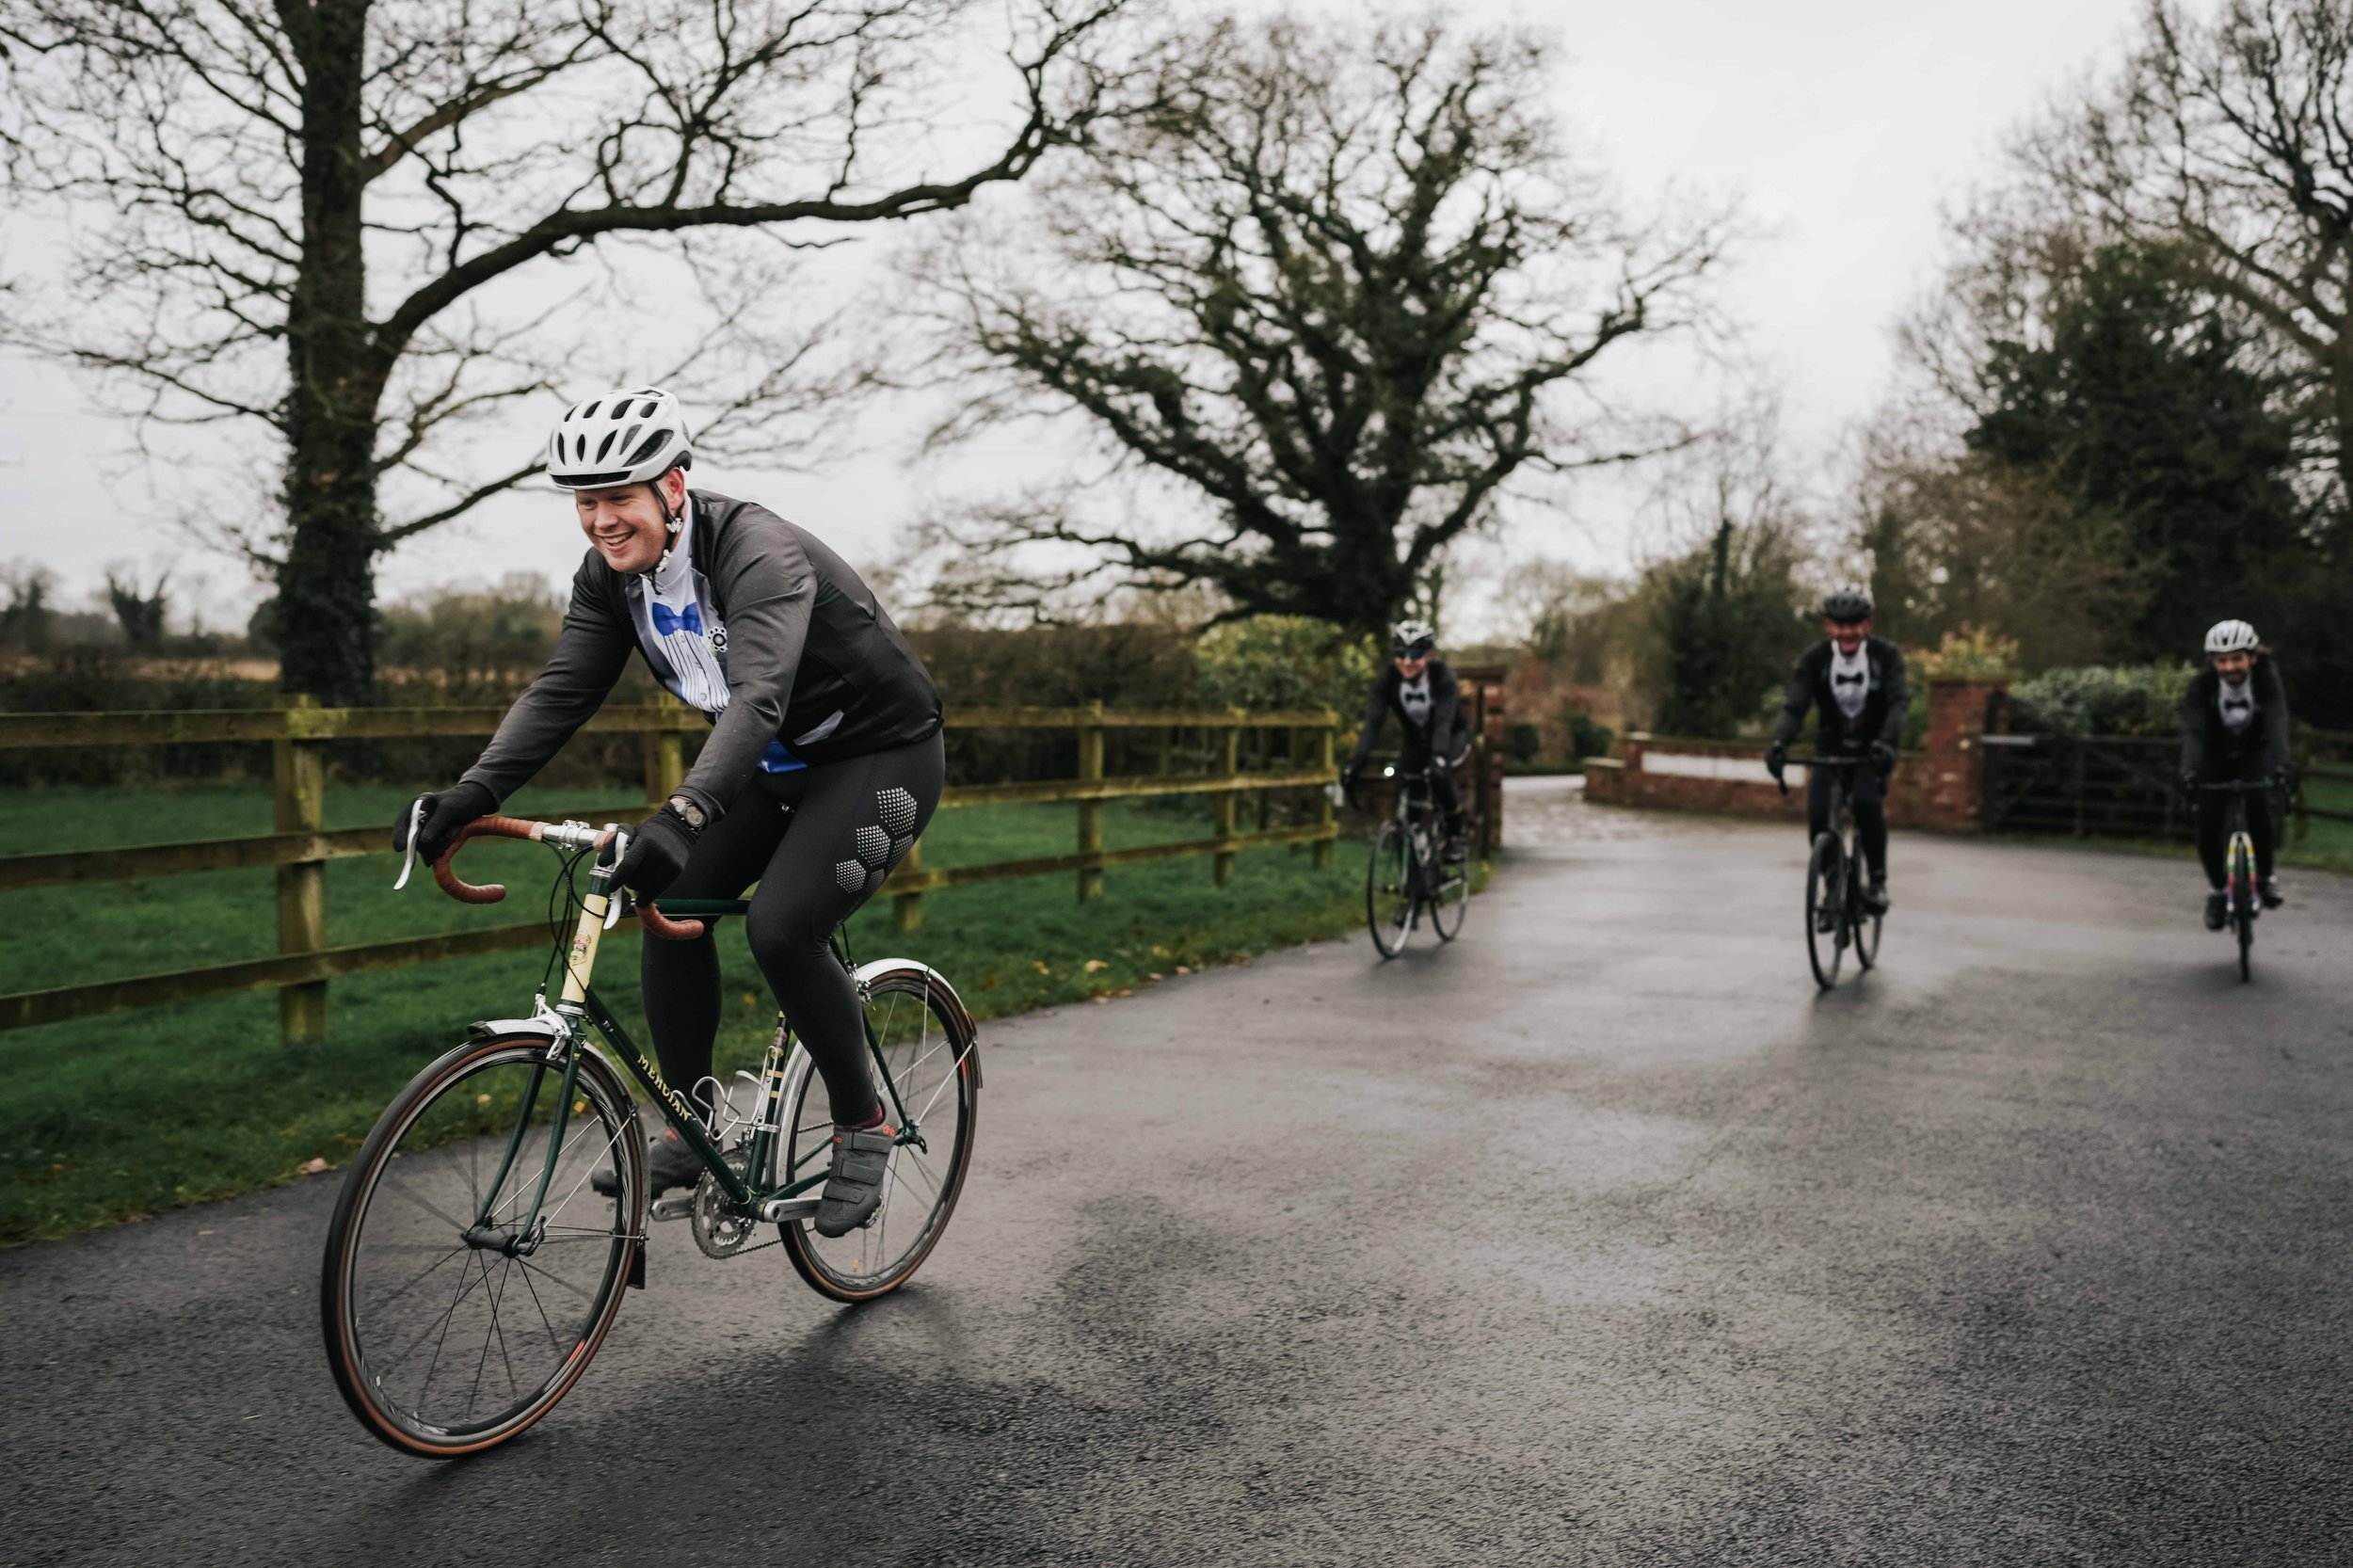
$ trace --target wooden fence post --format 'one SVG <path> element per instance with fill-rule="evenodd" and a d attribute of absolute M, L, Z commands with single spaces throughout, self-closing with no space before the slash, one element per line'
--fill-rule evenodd
<path fill-rule="evenodd" d="M 1098 721 L 1080 727 L 1078 732 L 1079 778 L 1083 782 L 1099 782 L 1104 776 L 1104 730 L 1099 721 L 1103 710 L 1099 700 L 1087 705 L 1090 715 Z M 1083 856 L 1099 856 L 1103 850 L 1100 801 L 1081 801 L 1078 807 L 1078 853 Z M 1079 869 L 1077 895 L 1081 902 L 1100 896 L 1103 887 L 1103 872 L 1099 860 Z"/>
<path fill-rule="evenodd" d="M 1227 789 L 1215 795 L 1213 838 L 1222 844 L 1231 840 L 1235 830 L 1236 792 Z M 1231 778 L 1240 773 L 1240 744 L 1241 728 L 1238 722 L 1223 728 L 1223 776 Z M 1215 885 L 1223 887 L 1230 884 L 1236 854 L 1229 848 L 1221 848 L 1213 852 L 1213 873 Z M 1228 711 L 1238 721 L 1242 710 L 1236 708 Z"/>
<path fill-rule="evenodd" d="M 893 928 L 900 932 L 912 932 L 920 928 L 922 914 L 922 895 L 920 890 L 895 893 L 892 902 Z M 920 871 L 921 855 L 920 840 L 910 845 L 898 870 L 910 875 Z"/>
<path fill-rule="evenodd" d="M 1317 765 L 1329 776 L 1337 769 L 1336 738 L 1332 725 L 1328 723 L 1318 729 L 1321 741 Z M 1328 783 L 1318 790 L 1318 823 L 1321 827 L 1331 830 L 1336 824 L 1336 813 L 1331 795 L 1332 785 Z M 1311 864 L 1317 869 L 1327 869 L 1333 862 L 1335 839 L 1328 836 L 1314 840 Z"/>
<path fill-rule="evenodd" d="M 273 745 L 274 827 L 278 833 L 318 832 L 324 827 L 325 742 L 293 737 L 290 719 Z M 326 948 L 323 860 L 307 860 L 281 865 L 277 872 L 278 951 L 281 955 L 315 952 Z M 327 1021 L 327 982 L 317 981 L 280 987 L 281 1040 L 288 1043 L 323 1038 Z M 275 704 L 282 710 L 315 708 L 315 698 L 307 694 L 280 694 Z"/>
<path fill-rule="evenodd" d="M 677 791 L 683 777 L 682 736 L 677 729 L 647 730 L 640 736 L 647 803 L 658 808 Z M 684 706 L 664 693 L 655 705 L 664 710 Z"/>

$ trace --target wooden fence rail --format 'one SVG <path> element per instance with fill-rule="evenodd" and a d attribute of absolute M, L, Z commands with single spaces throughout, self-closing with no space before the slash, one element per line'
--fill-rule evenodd
<path fill-rule="evenodd" d="M 538 945 L 549 939 L 545 919 L 478 930 L 341 947 L 327 946 L 324 865 L 330 859 L 390 853 L 385 828 L 325 829 L 326 747 L 335 741 L 489 734 L 505 712 L 502 707 L 326 709 L 291 697 L 280 709 L 88 713 L 0 713 L 0 749 L 234 742 L 271 744 L 275 832 L 248 838 L 0 857 L 0 890 L 263 866 L 277 867 L 278 955 L 147 976 L 0 995 L 0 1031 L 264 987 L 280 991 L 281 1034 L 291 1041 L 324 1034 L 328 982 L 343 976 Z M 1244 793 L 1319 787 L 1335 780 L 1335 715 L 1322 710 L 1275 712 L 1106 710 L 1096 705 L 1080 708 L 993 708 L 951 712 L 949 729 L 1077 731 L 1079 777 L 948 788 L 942 808 L 1007 803 L 1070 803 L 1078 808 L 1076 854 L 946 868 L 924 868 L 919 842 L 885 883 L 900 930 L 920 926 L 925 892 L 983 882 L 1075 872 L 1079 899 L 1099 896 L 1106 867 L 1208 853 L 1220 886 L 1230 880 L 1235 853 L 1250 847 L 1309 842 L 1317 866 L 1328 865 L 1337 826 L 1328 797 L 1305 824 L 1236 832 L 1235 801 Z M 683 776 L 683 737 L 706 728 L 702 715 L 680 704 L 606 707 L 583 728 L 595 733 L 637 732 L 644 740 L 644 800 L 590 813 L 594 820 L 637 820 L 667 797 Z M 1110 851 L 1102 846 L 1101 802 L 1175 794 L 1208 794 L 1215 802 L 1211 838 Z M 1104 776 L 1106 730 L 1200 729 L 1218 737 L 1221 766 L 1215 773 Z M 1248 729 L 1289 732 L 1289 768 L 1242 769 L 1240 740 Z"/>

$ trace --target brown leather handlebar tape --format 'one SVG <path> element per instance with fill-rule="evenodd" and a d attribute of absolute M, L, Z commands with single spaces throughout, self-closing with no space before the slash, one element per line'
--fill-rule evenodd
<path fill-rule="evenodd" d="M 472 885 L 457 877 L 451 867 L 455 856 L 467 840 L 479 836 L 530 840 L 538 824 L 528 821 L 490 815 L 474 821 L 462 827 L 447 850 L 431 865 L 435 880 L 449 896 L 464 903 L 485 904 L 503 901 L 507 890 L 502 884 Z"/>
<path fill-rule="evenodd" d="M 676 940 L 697 939 L 705 934 L 707 927 L 705 921 L 690 919 L 673 920 L 661 914 L 653 904 L 641 902 L 636 909 L 644 928 L 657 936 Z"/>

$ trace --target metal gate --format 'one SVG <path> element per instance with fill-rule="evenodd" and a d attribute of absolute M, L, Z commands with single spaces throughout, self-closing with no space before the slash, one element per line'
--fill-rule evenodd
<path fill-rule="evenodd" d="M 2075 737 L 2055 734 L 1988 734 L 1981 737 L 1986 749 L 1985 824 L 1990 830 L 2153 839 L 2186 839 L 2192 829 L 2175 780 L 2181 743 L 2170 737 Z"/>

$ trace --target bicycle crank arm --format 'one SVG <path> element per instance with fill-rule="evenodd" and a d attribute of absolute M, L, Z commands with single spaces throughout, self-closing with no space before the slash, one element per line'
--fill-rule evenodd
<path fill-rule="evenodd" d="M 758 1206 L 760 1217 L 763 1222 L 776 1223 L 813 1218 L 821 1199 L 813 1194 L 794 1197 L 771 1199 Z"/>
<path fill-rule="evenodd" d="M 758 1216 L 762 1223 L 777 1223 L 812 1218 L 816 1212 L 820 1199 L 812 1194 L 796 1197 L 771 1199 L 759 1206 Z M 695 1200 L 692 1190 L 686 1192 L 669 1195 L 654 1200 L 649 1207 L 648 1218 L 655 1223 L 691 1218 Z"/>

